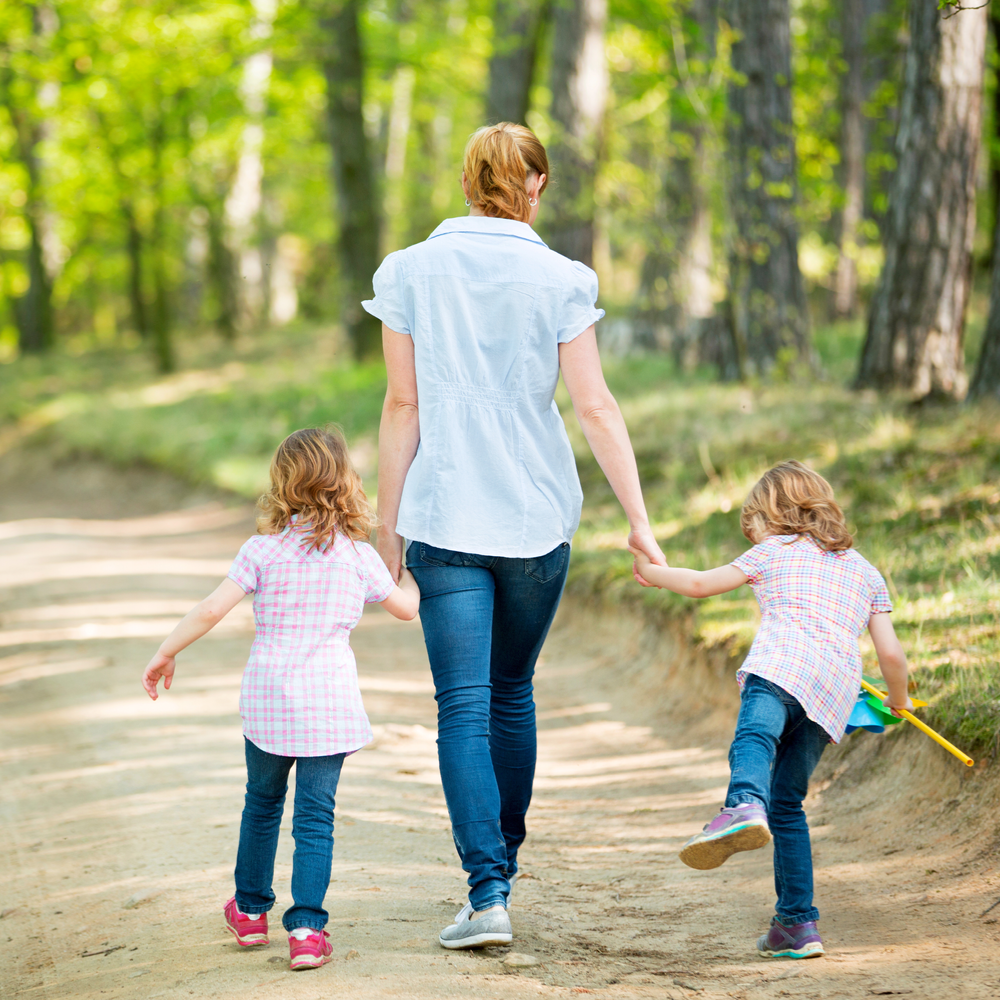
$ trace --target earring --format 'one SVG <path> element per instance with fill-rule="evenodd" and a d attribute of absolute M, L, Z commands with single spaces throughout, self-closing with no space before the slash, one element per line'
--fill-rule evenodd
<path fill-rule="evenodd" d="M 471 202 L 468 198 L 466 199 L 465 200 L 465 204 L 467 207 L 471 207 Z"/>
<path fill-rule="evenodd" d="M 529 205 L 533 207 L 537 205 L 538 203 L 538 199 L 536 198 L 529 198 Z"/>

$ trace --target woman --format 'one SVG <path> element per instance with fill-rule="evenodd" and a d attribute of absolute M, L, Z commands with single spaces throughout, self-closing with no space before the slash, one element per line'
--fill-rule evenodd
<path fill-rule="evenodd" d="M 456 846 L 469 880 L 469 902 L 438 938 L 449 949 L 510 942 L 512 933 L 506 906 L 516 873 L 534 775 L 536 743 L 532 679 L 535 664 L 561 596 L 583 501 L 574 458 L 554 397 L 560 370 L 588 442 L 629 518 L 629 544 L 665 565 L 648 523 L 627 428 L 602 374 L 593 324 L 605 314 L 594 306 L 598 280 L 593 271 L 550 250 L 532 230 L 549 171 L 545 149 L 530 130 L 503 122 L 477 131 L 466 146 L 462 183 L 470 216 L 444 221 L 425 242 L 387 256 L 374 277 L 375 298 L 363 306 L 382 321 L 388 386 L 380 430 L 378 550 L 397 579 L 407 538 L 406 563 L 421 587 L 421 620 L 436 689 L 439 763 Z"/>

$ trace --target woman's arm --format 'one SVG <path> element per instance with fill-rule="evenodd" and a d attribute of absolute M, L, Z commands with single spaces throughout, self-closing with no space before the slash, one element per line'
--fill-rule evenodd
<path fill-rule="evenodd" d="M 731 564 L 704 571 L 697 571 L 685 568 L 656 565 L 651 562 L 646 554 L 637 549 L 631 549 L 635 557 L 635 568 L 639 582 L 646 586 L 654 586 L 686 596 L 697 598 L 709 597 L 734 590 L 748 582 L 746 574 Z"/>
<path fill-rule="evenodd" d="M 651 531 L 641 491 L 636 462 L 625 422 L 617 403 L 605 382 L 598 352 L 595 329 L 593 325 L 571 342 L 559 345 L 560 368 L 578 420 L 595 457 L 606 476 L 624 510 L 630 525 L 628 545 L 643 552 L 657 565 L 666 565 L 666 560 Z"/>
<path fill-rule="evenodd" d="M 420 437 L 418 414 L 417 385 L 412 337 L 391 330 L 383 324 L 383 345 L 388 382 L 379 431 L 378 510 L 380 522 L 377 532 L 376 548 L 394 580 L 400 582 L 403 539 L 395 532 L 404 480 L 416 453 Z"/>
<path fill-rule="evenodd" d="M 181 620 L 162 644 L 145 669 L 142 680 L 143 686 L 152 700 L 156 700 L 158 696 L 157 686 L 160 679 L 164 680 L 165 689 L 170 689 L 175 669 L 175 656 L 204 635 L 238 604 L 245 595 L 244 589 L 227 577 L 212 594 L 198 604 Z"/>

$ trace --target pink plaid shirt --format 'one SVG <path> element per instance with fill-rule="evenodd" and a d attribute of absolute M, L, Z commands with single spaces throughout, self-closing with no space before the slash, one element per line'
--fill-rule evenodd
<path fill-rule="evenodd" d="M 242 547 L 227 575 L 247 593 L 253 593 L 256 634 L 242 682 L 240 704 L 244 735 L 262 751 L 289 757 L 323 756 L 356 751 L 374 738 L 360 694 L 354 655 L 349 643 L 351 630 L 358 624 L 365 604 L 384 601 L 393 591 L 394 582 L 375 550 L 368 543 L 354 542 L 339 533 L 327 551 L 307 551 L 292 527 L 278 534 L 252 536 Z"/>
<path fill-rule="evenodd" d="M 859 692 L 862 666 L 858 640 L 872 614 L 893 610 L 882 575 L 854 549 L 835 552 L 824 551 L 810 536 L 770 536 L 731 563 L 745 573 L 761 607 L 761 624 L 749 653 L 737 675 L 741 690 L 748 674 L 756 674 L 789 692 L 800 702 L 809 718 L 819 724 L 836 744 L 841 740 Z"/>

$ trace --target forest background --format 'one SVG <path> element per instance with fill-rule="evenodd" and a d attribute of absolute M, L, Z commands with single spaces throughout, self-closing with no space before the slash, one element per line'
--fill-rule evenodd
<path fill-rule="evenodd" d="M 713 566 L 741 551 L 737 512 L 748 485 L 772 462 L 794 455 L 831 478 L 858 529 L 860 548 L 888 575 L 899 625 L 938 724 L 970 746 L 997 753 L 1000 736 L 1000 410 L 1000 97 L 996 37 L 1000 8 L 931 0 L 131 0 L 7 0 L 0 8 L 0 451 L 89 452 L 123 463 L 150 463 L 250 498 L 261 489 L 273 445 L 294 427 L 338 420 L 373 491 L 377 469 L 376 428 L 385 383 L 377 327 L 359 307 L 382 255 L 426 237 L 441 219 L 466 213 L 458 178 L 466 137 L 486 120 L 526 121 L 548 146 L 553 170 L 537 227 L 550 246 L 596 268 L 608 317 L 598 328 L 610 380 L 630 423 L 656 530 L 674 563 Z M 740 656 L 753 632 L 755 602 L 741 593 L 698 604 L 630 586 L 620 512 L 576 429 L 571 427 L 587 498 L 569 589 L 582 599 L 627 604 Z"/>

